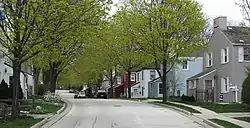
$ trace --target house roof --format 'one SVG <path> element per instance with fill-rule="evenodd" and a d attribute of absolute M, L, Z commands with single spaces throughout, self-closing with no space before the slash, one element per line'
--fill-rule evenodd
<path fill-rule="evenodd" d="M 132 87 L 140 83 L 141 82 L 137 82 L 135 83 L 134 83 L 130 86 Z"/>
<path fill-rule="evenodd" d="M 211 73 L 215 72 L 217 69 L 214 69 L 210 70 L 204 71 L 193 76 L 187 79 L 188 80 L 192 80 L 199 79 L 210 74 Z"/>
<path fill-rule="evenodd" d="M 230 25 L 229 27 L 228 25 L 227 30 L 222 30 L 223 32 L 226 36 L 232 43 L 239 44 L 250 44 L 250 33 L 249 35 L 250 28 L 248 27 L 231 26 Z M 240 41 L 242 40 L 245 42 Z"/>
<path fill-rule="evenodd" d="M 159 77 L 156 78 L 148 82 L 153 82 L 161 78 Z"/>

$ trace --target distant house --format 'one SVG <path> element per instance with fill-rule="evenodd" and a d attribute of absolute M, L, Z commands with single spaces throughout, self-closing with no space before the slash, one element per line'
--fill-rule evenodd
<path fill-rule="evenodd" d="M 188 79 L 188 95 L 193 95 L 197 100 L 215 102 L 236 102 L 241 101 L 241 96 L 242 84 L 246 76 L 246 66 L 249 66 L 250 62 L 250 53 L 249 55 L 250 47 L 250 43 L 249 28 L 245 27 L 231 26 L 227 26 L 227 17 L 220 16 L 220 17 L 214 19 L 214 30 L 212 36 L 210 40 L 208 49 L 204 55 L 204 61 L 203 59 L 204 65 L 203 72 L 199 74 L 193 76 Z"/>
<path fill-rule="evenodd" d="M 186 80 L 190 77 L 201 72 L 202 72 L 203 62 L 203 57 L 201 57 L 201 53 L 200 53 L 196 55 L 198 56 L 196 57 L 187 57 L 182 59 L 187 60 L 182 63 L 183 64 L 178 64 L 172 68 L 172 69 L 167 75 L 167 86 L 169 87 L 168 92 L 168 96 L 176 96 L 187 95 L 187 85 Z M 158 98 L 163 96 L 163 88 L 161 79 L 159 77 L 157 78 L 152 80 L 148 82 L 149 97 L 152 98 Z"/>
<path fill-rule="evenodd" d="M 156 68 L 142 68 L 144 69 L 137 70 L 136 73 L 135 80 L 136 82 L 132 85 L 131 90 L 132 98 L 148 98 L 148 91 L 149 93 L 148 86 L 148 82 L 158 77 L 159 77 L 159 76 L 156 70 L 154 69 Z"/>
<path fill-rule="evenodd" d="M 20 82 L 21 86 L 24 96 L 25 99 L 29 98 L 28 97 L 28 95 L 30 95 L 34 93 L 34 81 L 33 77 L 32 70 L 31 66 L 27 66 L 23 64 L 21 67 Z M 0 81 L 4 80 L 9 86 L 13 78 L 13 72 L 12 68 L 11 63 L 8 58 L 4 58 L 4 57 L 0 59 Z"/>

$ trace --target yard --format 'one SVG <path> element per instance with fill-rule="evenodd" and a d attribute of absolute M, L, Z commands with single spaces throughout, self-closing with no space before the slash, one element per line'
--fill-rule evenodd
<path fill-rule="evenodd" d="M 198 106 L 211 110 L 218 113 L 236 112 L 250 112 L 250 105 L 242 104 L 238 104 L 234 103 L 226 104 L 213 103 L 197 102 L 191 102 L 179 101 L 175 101 L 178 102 L 183 103 L 191 105 Z"/>
<path fill-rule="evenodd" d="M 223 120 L 217 119 L 210 119 L 210 121 L 211 121 L 226 128 L 243 128 L 237 125 Z"/>
<path fill-rule="evenodd" d="M 0 128 L 26 128 L 30 127 L 35 124 L 42 120 L 43 119 L 35 119 L 31 117 L 22 116 L 21 118 L 20 116 L 18 120 L 12 120 L 10 119 L 6 121 L 2 120 L 0 120 Z"/>

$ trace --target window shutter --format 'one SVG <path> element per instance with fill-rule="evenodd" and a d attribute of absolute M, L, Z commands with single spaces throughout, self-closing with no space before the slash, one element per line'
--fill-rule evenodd
<path fill-rule="evenodd" d="M 211 53 L 211 65 L 210 66 L 214 65 L 213 64 L 213 55 L 211 51 L 210 55 Z"/>
<path fill-rule="evenodd" d="M 238 47 L 238 56 L 239 62 L 243 62 L 244 60 L 244 48 L 242 47 Z"/>
<path fill-rule="evenodd" d="M 229 47 L 225 48 L 227 49 L 227 62 L 229 62 Z"/>
<path fill-rule="evenodd" d="M 224 83 L 224 78 L 221 78 L 221 91 L 222 93 L 225 92 L 225 87 L 224 85 L 225 81 Z"/>
<path fill-rule="evenodd" d="M 230 82 L 230 78 L 228 76 L 227 78 L 227 82 L 228 86 L 227 84 L 227 90 L 229 91 Z"/>
<path fill-rule="evenodd" d="M 224 49 L 221 49 L 221 64 L 225 63 L 224 62 Z"/>
<path fill-rule="evenodd" d="M 207 52 L 206 54 L 206 67 L 210 66 L 209 65 L 209 56 Z"/>

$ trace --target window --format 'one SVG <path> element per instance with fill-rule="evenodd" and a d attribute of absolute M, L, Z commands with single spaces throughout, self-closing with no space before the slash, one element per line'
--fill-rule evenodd
<path fill-rule="evenodd" d="M 229 62 L 229 47 L 222 49 L 221 50 L 221 64 L 224 64 Z"/>
<path fill-rule="evenodd" d="M 159 93 L 159 94 L 163 94 L 163 84 L 161 83 L 159 83 L 159 91 L 158 89 Z"/>
<path fill-rule="evenodd" d="M 142 87 L 142 97 L 144 94 L 144 87 Z"/>
<path fill-rule="evenodd" d="M 225 93 L 229 91 L 229 77 L 224 77 L 226 78 L 221 78 L 221 92 L 224 92 Z"/>
<path fill-rule="evenodd" d="M 142 77 L 141 75 L 142 81 L 144 76 L 144 71 L 142 71 Z"/>
<path fill-rule="evenodd" d="M 117 77 L 117 84 L 121 84 L 121 77 Z"/>
<path fill-rule="evenodd" d="M 135 73 L 132 73 L 131 76 L 131 81 L 135 81 Z"/>
<path fill-rule="evenodd" d="M 150 80 L 151 80 L 155 79 L 156 72 L 154 71 L 150 71 Z"/>
<path fill-rule="evenodd" d="M 250 47 L 249 46 L 246 46 L 242 47 L 238 47 L 238 56 L 239 62 L 248 61 L 250 61 Z"/>
<path fill-rule="evenodd" d="M 188 70 L 188 61 L 184 61 L 182 65 L 182 69 L 184 70 Z"/>
<path fill-rule="evenodd" d="M 212 53 L 211 52 L 206 54 L 208 55 L 206 56 L 207 60 L 207 67 L 211 67 L 212 65 Z"/>

